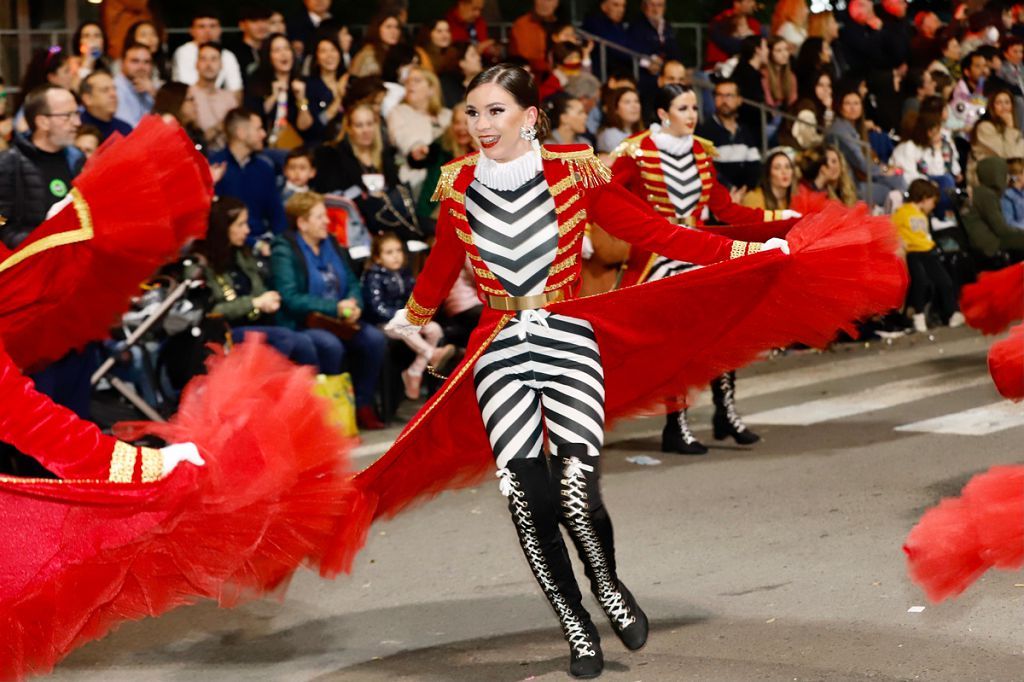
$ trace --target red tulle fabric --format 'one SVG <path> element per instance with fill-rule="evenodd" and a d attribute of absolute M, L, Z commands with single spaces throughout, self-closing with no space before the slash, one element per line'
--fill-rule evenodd
<path fill-rule="evenodd" d="M 0 678 L 8 679 L 46 672 L 76 646 L 103 636 L 123 621 L 153 616 L 202 599 L 215 599 L 225 606 L 281 587 L 304 560 L 331 576 L 343 567 L 331 551 L 343 529 L 340 521 L 358 514 L 347 462 L 348 444 L 328 421 L 327 405 L 313 395 L 312 370 L 296 367 L 258 340 L 247 340 L 186 390 L 179 415 L 168 425 L 126 425 L 124 435 L 153 432 L 171 441 L 195 441 L 207 462 L 203 468 L 181 463 L 168 478 L 150 484 L 114 484 L 103 481 L 39 481 L 19 479 L 0 479 L 0 664 Z"/>
<path fill-rule="evenodd" d="M 849 329 L 854 321 L 901 305 L 907 284 L 906 268 L 897 254 L 896 236 L 888 218 L 871 218 L 863 208 L 852 210 L 835 204 L 798 222 L 788 233 L 792 256 L 771 251 L 717 264 L 660 281 L 551 305 L 548 311 L 589 320 L 595 329 L 605 371 L 607 422 L 644 412 L 662 411 L 664 397 L 704 388 L 712 377 L 752 362 L 766 349 L 798 342 L 820 347 L 831 341 L 840 329 Z M 488 309 L 471 339 L 466 359 L 436 396 L 420 411 L 384 456 L 355 478 L 373 518 L 393 515 L 408 505 L 449 488 L 477 483 L 495 467 L 477 405 L 470 374 L 473 363 L 508 317 Z M 366 528 L 351 529 L 350 539 L 362 537 Z"/>
<path fill-rule="evenodd" d="M 1018 402 L 1024 399 L 1024 325 L 1018 325 L 1011 330 L 1007 338 L 993 344 L 988 353 L 988 365 L 991 376 L 998 391 L 1003 397 Z"/>
<path fill-rule="evenodd" d="M 145 117 L 130 137 L 108 140 L 96 153 L 73 183 L 89 208 L 85 215 L 73 203 L 36 229 L 13 254 L 38 252 L 0 273 L 0 333 L 13 360 L 26 371 L 45 365 L 90 341 L 106 338 L 140 285 L 162 265 L 176 257 L 186 240 L 204 235 L 213 188 L 208 165 L 179 125 L 164 123 L 158 116 Z M 93 236 L 62 245 L 52 245 L 54 241 L 91 228 Z"/>
<path fill-rule="evenodd" d="M 1009 570 L 1019 569 L 1024 563 L 1024 466 L 1000 466 L 972 478 L 958 498 L 945 499 L 936 507 L 928 511 L 910 533 L 903 548 L 908 558 L 908 570 L 911 578 L 922 587 L 931 600 L 937 602 L 959 595 L 990 568 Z"/>
<path fill-rule="evenodd" d="M 1024 317 L 1024 262 L 998 271 L 982 273 L 976 283 L 964 287 L 961 294 L 961 310 L 970 326 L 987 334 L 997 334 Z"/>

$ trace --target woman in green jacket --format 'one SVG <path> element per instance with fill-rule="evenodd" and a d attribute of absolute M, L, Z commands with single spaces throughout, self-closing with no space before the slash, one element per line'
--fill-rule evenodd
<path fill-rule="evenodd" d="M 281 307 L 281 295 L 276 291 L 268 290 L 255 259 L 245 243 L 249 233 L 248 212 L 243 202 L 233 197 L 220 197 L 212 205 L 206 239 L 196 247 L 203 260 L 203 273 L 212 298 L 211 314 L 222 316 L 230 324 L 232 339 L 236 343 L 242 341 L 246 333 L 257 332 L 265 335 L 268 343 L 296 363 L 318 367 L 318 359 L 313 340 L 300 332 L 275 324 L 275 315 Z"/>

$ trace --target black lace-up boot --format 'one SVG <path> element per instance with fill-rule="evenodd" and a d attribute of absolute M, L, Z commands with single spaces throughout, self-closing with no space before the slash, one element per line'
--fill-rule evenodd
<path fill-rule="evenodd" d="M 760 441 L 760 436 L 748 429 L 740 417 L 735 406 L 735 371 L 721 375 L 712 381 L 712 390 L 715 409 L 713 420 L 713 435 L 716 440 L 721 440 L 731 436 L 739 445 L 750 445 Z"/>

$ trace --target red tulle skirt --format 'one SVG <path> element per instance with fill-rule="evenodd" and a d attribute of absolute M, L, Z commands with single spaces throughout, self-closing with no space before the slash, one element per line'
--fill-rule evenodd
<path fill-rule="evenodd" d="M 998 271 L 982 273 L 976 283 L 964 287 L 961 294 L 961 310 L 970 326 L 987 334 L 997 334 L 1024 317 L 1024 262 Z"/>
<path fill-rule="evenodd" d="M 1024 564 L 1024 466 L 1001 466 L 974 477 L 963 490 L 960 497 L 944 499 L 938 506 L 928 511 L 910 533 L 903 548 L 908 558 L 908 570 L 911 578 L 922 587 L 930 599 L 936 602 L 957 596 L 991 568 L 1016 571 Z"/>
<path fill-rule="evenodd" d="M 690 389 L 702 390 L 714 376 L 754 361 L 764 350 L 799 342 L 818 347 L 828 344 L 841 329 L 852 330 L 854 321 L 901 306 L 907 283 L 906 267 L 897 255 L 897 238 L 888 218 L 871 218 L 865 210 L 832 205 L 799 221 L 787 235 L 793 255 L 770 251 L 706 267 L 666 279 L 548 306 L 548 311 L 588 320 L 595 330 L 605 372 L 607 421 L 664 410 L 663 396 L 686 394 Z M 362 498 L 358 520 L 393 515 L 410 504 L 449 488 L 477 483 L 494 468 L 493 458 L 470 379 L 472 366 L 510 316 L 488 309 L 469 343 L 466 358 L 441 389 L 412 420 L 389 451 L 355 479 Z M 343 549 L 349 561 L 367 531 L 366 525 L 350 527 L 347 540 L 358 543 Z"/>
<path fill-rule="evenodd" d="M 297 367 L 258 340 L 244 342 L 186 389 L 179 414 L 168 424 L 127 426 L 124 435 L 157 434 L 171 442 L 194 441 L 207 461 L 203 468 L 181 463 L 168 478 L 145 484 L 116 484 L 100 481 L 0 479 L 0 680 L 44 673 L 78 645 L 102 637 L 121 622 L 151 616 L 207 598 L 227 605 L 280 588 L 304 561 L 331 576 L 342 567 L 333 551 L 346 521 L 354 512 L 346 442 L 328 421 L 327 405 L 313 395 L 312 371 Z"/>
<path fill-rule="evenodd" d="M 12 253 L 6 253 L 0 265 L 0 332 L 9 354 L 22 369 L 28 372 L 62 357 L 67 351 L 94 340 L 107 338 L 143 282 L 162 265 L 176 258 L 183 243 L 204 234 L 213 189 L 208 165 L 179 125 L 164 123 L 158 116 L 149 116 L 126 138 L 110 139 L 97 151 L 74 182 L 76 200 L 38 228 Z"/>

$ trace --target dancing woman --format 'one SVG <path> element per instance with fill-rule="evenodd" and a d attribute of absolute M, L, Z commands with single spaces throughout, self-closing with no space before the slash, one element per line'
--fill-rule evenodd
<path fill-rule="evenodd" d="M 583 605 L 559 528 L 559 519 L 566 526 L 584 564 L 591 588 L 618 636 L 630 650 L 644 646 L 649 628 L 646 616 L 617 574 L 611 522 L 599 491 L 600 458 L 605 424 L 605 379 L 602 352 L 594 326 L 588 320 L 544 309 L 550 304 L 573 297 L 578 285 L 583 234 L 587 216 L 618 237 L 682 261 L 707 264 L 761 251 L 762 245 L 677 228 L 648 212 L 621 187 L 607 183 L 607 172 L 586 145 L 541 146 L 535 141 L 549 134 L 533 77 L 519 67 L 499 65 L 482 72 L 468 85 L 467 106 L 470 130 L 482 151 L 446 165 L 437 192 L 443 200 L 437 243 L 406 307 L 389 323 L 391 328 L 413 334 L 428 323 L 459 273 L 467 252 L 474 265 L 478 288 L 489 309 L 484 324 L 502 316 L 472 367 L 477 404 L 496 463 L 499 480 L 528 563 L 557 616 L 570 647 L 570 672 L 577 677 L 594 677 L 602 671 L 603 658 L 597 630 Z M 544 456 L 545 433 L 550 451 L 551 471 Z M 768 248 L 787 246 L 778 238 Z"/>
<path fill-rule="evenodd" d="M 734 203 L 728 189 L 719 182 L 712 161 L 715 151 L 711 143 L 693 135 L 698 119 L 697 95 L 689 85 L 669 84 L 658 91 L 656 103 L 660 122 L 626 139 L 612 154 L 612 170 L 614 178 L 672 222 L 691 228 L 705 228 L 705 213 L 709 211 L 719 221 L 730 224 L 757 223 L 786 220 L 801 215 L 788 209 L 780 211 L 749 208 Z M 747 428 L 735 408 L 735 371 L 728 371 L 715 378 L 711 384 L 715 411 L 713 421 L 714 438 L 720 440 L 731 436 L 738 444 L 749 445 L 759 441 L 759 436 Z M 701 265 L 633 248 L 623 277 L 622 286 L 665 278 Z M 706 454 L 707 449 L 695 436 L 689 426 L 686 407 L 682 405 L 667 414 L 662 440 L 662 451 L 690 455 Z M 761 235 L 781 236 L 792 223 L 766 226 Z"/>

